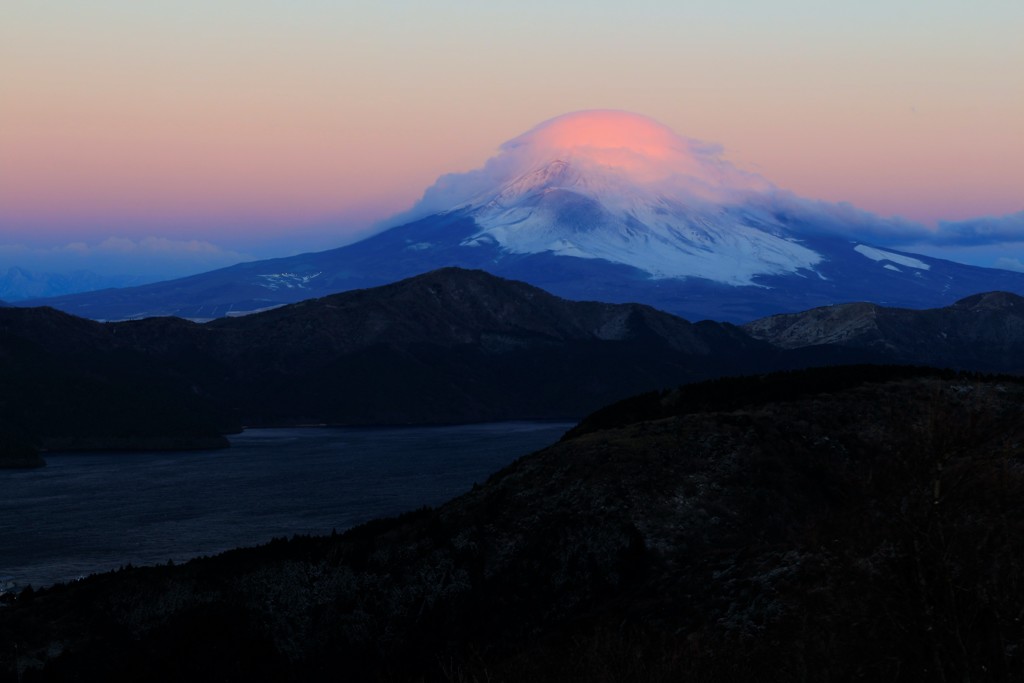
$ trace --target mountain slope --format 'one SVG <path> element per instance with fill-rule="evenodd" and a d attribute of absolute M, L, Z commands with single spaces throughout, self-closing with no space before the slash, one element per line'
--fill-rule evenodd
<path fill-rule="evenodd" d="M 728 284 L 704 278 L 654 278 L 639 268 L 596 258 L 583 258 L 551 252 L 515 253 L 482 239 L 480 227 L 472 216 L 460 211 L 426 218 L 397 227 L 353 245 L 329 251 L 248 263 L 176 280 L 135 287 L 19 302 L 23 305 L 47 305 L 92 319 L 113 320 L 172 315 L 201 320 L 241 314 L 348 290 L 377 286 L 447 266 L 485 270 L 501 277 L 528 282 L 567 299 L 616 303 L 641 302 L 691 320 L 711 319 L 743 323 L 767 315 L 853 301 L 873 301 L 883 305 L 916 308 L 943 306 L 981 291 L 1002 290 L 1024 294 L 1024 274 L 971 266 L 825 236 L 805 236 L 799 242 L 821 257 L 812 270 L 800 269 L 788 274 L 757 274 L 749 285 Z M 917 268 L 895 264 L 906 261 L 922 264 Z M 737 259 L 736 273 L 746 267 Z"/>
<path fill-rule="evenodd" d="M 646 306 L 567 301 L 520 282 L 502 280 L 482 271 L 444 269 L 389 285 L 328 296 L 245 316 L 199 324 L 176 318 L 157 318 L 98 324 L 49 309 L 4 308 L 0 313 L 0 405 L 10 425 L 8 442 L 25 445 L 21 431 L 51 447 L 141 447 L 143 435 L 160 436 L 153 444 L 170 447 L 175 433 L 202 441 L 233 425 L 443 423 L 538 418 L 574 418 L 630 394 L 718 376 L 847 363 L 921 363 L 977 370 L 1024 373 L 1024 324 L 1021 298 L 1003 293 L 980 294 L 947 308 L 915 311 L 855 303 L 762 320 L 743 328 L 707 321 L 695 324 Z M 119 442 L 118 435 L 140 438 Z"/>
<path fill-rule="evenodd" d="M 845 207 L 801 199 L 729 164 L 714 147 L 678 136 L 650 119 L 621 112 L 578 112 L 551 120 L 502 146 L 502 151 L 479 170 L 442 177 L 399 225 L 357 243 L 329 251 L 248 263 L 164 283 L 33 301 L 98 320 L 167 315 L 209 320 L 341 291 L 383 284 L 447 266 L 482 269 L 500 276 L 528 282 L 568 299 L 645 303 L 686 318 L 743 322 L 778 312 L 791 312 L 833 303 L 864 301 L 915 308 L 942 306 L 979 291 L 1006 290 L 1024 294 L 1024 273 L 974 267 L 879 247 L 869 237 L 908 233 L 916 228 Z"/>
<path fill-rule="evenodd" d="M 572 418 L 631 393 L 719 374 L 752 371 L 771 365 L 779 352 L 728 324 L 692 323 L 644 306 L 569 302 L 522 283 L 505 281 L 480 271 L 446 269 L 376 289 L 348 292 L 244 317 L 222 319 L 203 325 L 171 317 L 101 324 L 46 308 L 4 308 L 0 314 L 0 415 L 49 448 L 169 447 L 202 441 L 238 424 L 391 424 L 465 422 L 533 418 Z"/>
<path fill-rule="evenodd" d="M 463 209 L 470 212 L 481 229 L 462 244 L 469 246 L 498 243 L 506 252 L 522 254 L 549 253 L 555 255 L 604 260 L 637 268 L 656 278 L 696 277 L 732 285 L 751 285 L 753 275 L 810 270 L 822 257 L 779 232 L 755 224 L 753 216 L 733 215 L 727 210 L 685 203 L 683 199 L 631 184 L 628 176 L 577 159 L 572 162 L 556 159 L 500 187 L 494 195 L 478 197 Z"/>
<path fill-rule="evenodd" d="M 948 307 L 920 311 L 885 307 L 866 303 L 847 304 L 815 309 L 800 313 L 774 316 L 749 323 L 743 327 L 750 335 L 786 349 L 804 349 L 817 346 L 878 351 L 895 361 L 1016 373 L 1024 373 L 1024 297 L 1004 292 L 989 292 L 965 298 Z"/>
<path fill-rule="evenodd" d="M 922 363 L 978 370 L 1024 373 L 1024 337 L 1020 297 L 997 292 L 970 298 L 948 308 L 919 311 L 888 309 L 868 304 L 848 304 L 760 321 L 743 328 L 707 321 L 695 324 L 646 306 L 567 301 L 520 282 L 502 280 L 482 271 L 444 269 L 389 285 L 328 296 L 245 316 L 199 324 L 171 317 L 100 324 L 47 309 L 6 308 L 0 311 L 0 404 L 9 422 L 52 447 L 138 447 L 143 441 L 118 441 L 117 434 L 164 435 L 152 444 L 172 444 L 171 434 L 212 436 L 231 425 L 444 423 L 537 418 L 574 418 L 630 394 L 719 376 L 848 363 Z M 23 436 L 7 440 L 24 445 Z"/>
<path fill-rule="evenodd" d="M 155 450 L 227 447 L 223 432 L 238 428 L 223 409 L 214 406 L 181 376 L 169 371 L 142 351 L 118 344 L 110 327 L 49 309 L 3 308 L 0 312 L 0 451 L 7 451 L 9 463 L 39 463 L 39 459 L 26 460 L 22 455 L 40 446 L 51 449 Z"/>
<path fill-rule="evenodd" d="M 737 380 L 731 396 L 758 395 L 741 408 L 709 408 L 702 394 L 715 385 L 695 386 L 668 394 L 653 414 L 638 414 L 616 428 L 585 431 L 519 461 L 443 507 L 367 524 L 338 537 L 284 541 L 173 567 L 130 569 L 24 595 L 0 611 L 0 640 L 19 643 L 22 665 L 39 666 L 36 680 L 253 680 L 386 680 L 629 681 L 950 680 L 1009 681 L 1024 677 L 1019 614 L 1024 608 L 1020 579 L 1024 554 L 1021 383 L 916 370 L 852 368 Z M 0 668 L 14 678 L 13 650 L 0 650 Z"/>
<path fill-rule="evenodd" d="M 307 422 L 362 423 L 452 422 L 537 417 L 574 417 L 610 400 L 648 387 L 761 365 L 776 352 L 768 345 L 753 340 L 733 326 L 710 323 L 696 325 L 644 306 L 569 302 L 522 283 L 505 281 L 480 271 L 445 269 L 387 286 L 334 295 L 244 317 L 223 319 L 198 326 L 152 320 L 121 323 L 116 327 L 121 342 L 148 349 L 185 374 L 194 366 L 209 369 L 192 380 L 198 387 L 235 408 L 246 423 Z"/>

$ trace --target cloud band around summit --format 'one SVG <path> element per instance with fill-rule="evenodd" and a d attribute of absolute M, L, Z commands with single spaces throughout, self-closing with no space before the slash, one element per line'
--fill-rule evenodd
<path fill-rule="evenodd" d="M 759 174 L 740 169 L 725 157 L 723 146 L 686 137 L 647 117 L 617 110 L 592 110 L 565 114 L 544 122 L 499 146 L 499 151 L 476 170 L 442 175 L 411 209 L 386 222 L 391 225 L 458 208 L 482 193 L 489 192 L 554 159 L 616 167 L 627 180 L 647 189 L 695 202 L 712 202 L 725 205 L 752 204 L 776 213 L 802 216 L 793 228 L 799 233 L 832 235 L 889 246 L 933 244 L 939 246 L 972 246 L 1024 241 L 1024 213 L 954 222 L 941 222 L 937 229 L 899 217 L 883 217 L 849 204 L 806 198 L 779 187 Z"/>

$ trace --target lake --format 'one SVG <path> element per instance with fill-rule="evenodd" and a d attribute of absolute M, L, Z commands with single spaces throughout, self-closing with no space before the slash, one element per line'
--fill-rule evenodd
<path fill-rule="evenodd" d="M 0 470 L 0 578 L 9 577 L 18 585 L 46 585 L 120 567 L 181 561 L 295 534 L 331 534 L 375 518 L 443 502 L 462 493 L 522 455 L 554 443 L 572 424 L 520 422 L 421 428 L 309 428 L 253 429 L 231 437 L 232 448 L 218 451 L 143 453 L 46 453 L 47 467 L 34 470 Z"/>

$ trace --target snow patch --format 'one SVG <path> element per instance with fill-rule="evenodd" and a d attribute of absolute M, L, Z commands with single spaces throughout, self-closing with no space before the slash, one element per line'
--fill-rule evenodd
<path fill-rule="evenodd" d="M 890 263 L 888 263 L 883 266 L 884 269 L 890 270 L 896 272 L 902 272 L 899 268 L 894 265 Z"/>
<path fill-rule="evenodd" d="M 262 274 L 256 276 L 262 278 L 263 282 L 257 283 L 263 287 L 273 291 L 281 289 L 307 289 L 310 282 L 323 273 L 319 272 L 309 275 L 299 275 L 294 273 L 284 272 L 285 273 Z"/>
<path fill-rule="evenodd" d="M 865 245 L 860 244 L 853 248 L 855 251 L 868 258 L 875 261 L 888 261 L 911 268 L 922 270 L 930 270 L 930 265 L 917 259 L 907 256 L 886 251 Z"/>

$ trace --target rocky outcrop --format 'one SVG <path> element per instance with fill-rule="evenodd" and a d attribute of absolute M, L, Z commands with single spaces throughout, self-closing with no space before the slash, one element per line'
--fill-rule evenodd
<path fill-rule="evenodd" d="M 781 314 L 757 320 L 743 325 L 743 329 L 756 338 L 762 339 L 782 348 L 792 349 L 815 345 L 862 343 L 879 339 L 878 318 L 880 306 L 869 303 L 854 303 L 822 307 L 795 314 Z"/>

